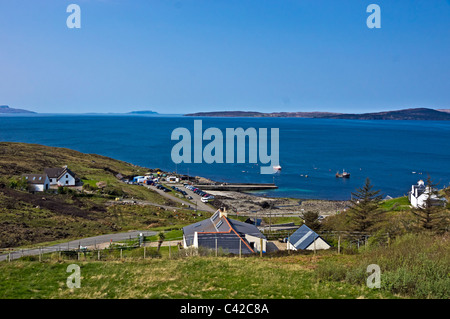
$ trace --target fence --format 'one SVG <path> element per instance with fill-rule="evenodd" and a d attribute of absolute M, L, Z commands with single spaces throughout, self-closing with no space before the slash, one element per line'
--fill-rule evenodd
<path fill-rule="evenodd" d="M 99 260 L 122 259 L 130 257 L 135 258 L 140 257 L 145 258 L 160 257 L 166 255 L 171 255 L 179 250 L 180 245 L 182 241 L 181 237 L 175 238 L 171 238 L 169 243 L 164 241 L 160 244 L 159 240 L 149 240 L 148 232 L 146 236 L 134 236 L 130 235 L 115 237 L 115 240 L 111 239 L 108 241 L 101 241 L 101 237 L 107 236 L 100 236 L 93 239 L 86 239 L 78 241 L 73 241 L 48 247 L 40 247 L 16 250 L 7 250 L 3 249 L 2 254 L 0 254 L 0 261 L 10 261 L 21 258 L 25 258 L 29 260 L 36 260 L 43 261 L 48 259 L 65 260 L 67 259 L 72 260 Z"/>
<path fill-rule="evenodd" d="M 154 258 L 199 255 L 222 256 L 231 253 L 241 256 L 243 248 L 241 239 L 235 242 L 226 237 L 228 241 L 225 249 L 217 244 L 217 237 L 204 239 L 203 247 L 197 250 L 187 249 L 182 249 L 182 237 L 169 238 L 161 243 L 157 240 L 149 240 L 149 232 L 146 236 L 125 235 L 109 242 L 101 241 L 102 236 L 91 239 L 70 242 L 47 247 L 41 247 L 11 251 L 4 251 L 0 256 L 0 261 L 10 261 L 21 258 L 38 261 L 51 260 L 84 260 L 88 261 L 101 260 L 122 260 L 126 258 Z M 375 242 L 384 245 L 389 245 L 389 233 L 375 235 L 366 233 L 356 232 L 318 231 L 318 235 L 334 248 L 338 254 L 344 251 L 349 252 L 357 251 Z M 287 250 L 287 238 L 296 230 L 284 230 L 282 231 L 262 231 L 267 239 L 284 242 Z"/>
<path fill-rule="evenodd" d="M 386 245 L 387 247 L 390 243 L 389 233 L 373 234 L 361 232 L 339 231 L 317 231 L 316 233 L 329 244 L 336 249 L 338 253 L 342 252 L 342 248 L 348 251 L 353 250 L 359 250 L 362 248 L 366 248 L 370 244 Z M 269 231 L 266 229 L 262 231 L 268 240 L 276 240 L 286 242 L 288 237 L 289 237 L 297 230 L 295 229 L 278 231 Z"/>

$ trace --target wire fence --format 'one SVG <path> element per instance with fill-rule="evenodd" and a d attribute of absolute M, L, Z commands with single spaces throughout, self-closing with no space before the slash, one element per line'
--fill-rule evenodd
<path fill-rule="evenodd" d="M 176 254 L 182 247 L 182 237 L 171 238 L 167 240 L 151 239 L 143 233 L 142 236 L 124 236 L 106 241 L 101 241 L 101 238 L 80 240 L 44 247 L 39 247 L 24 249 L 17 249 L 13 250 L 3 249 L 0 250 L 0 261 L 12 261 L 18 259 L 35 261 L 54 260 L 113 260 L 129 258 L 152 258 L 168 256 L 170 257 L 172 253 Z"/>
<path fill-rule="evenodd" d="M 237 237 L 224 238 L 215 236 L 209 236 L 198 241 L 200 247 L 193 249 L 183 247 L 183 237 L 174 237 L 163 240 L 156 239 L 154 234 L 143 232 L 137 236 L 125 234 L 121 237 L 107 241 L 101 236 L 95 238 L 59 244 L 48 247 L 39 247 L 16 250 L 0 250 L 0 260 L 9 262 L 18 259 L 35 261 L 56 260 L 84 260 L 89 261 L 100 260 L 122 260 L 132 258 L 166 258 L 198 255 L 207 256 L 240 255 L 252 250 L 257 253 L 261 251 L 260 247 L 255 247 L 252 242 L 249 246 Z M 315 232 L 338 253 L 346 252 L 350 253 L 364 249 L 373 244 L 389 246 L 390 239 L 388 233 L 378 234 L 372 234 L 359 232 L 333 231 L 319 231 Z M 262 232 L 268 241 L 274 241 L 279 243 L 274 250 L 288 250 L 288 238 L 294 233 L 295 229 L 272 231 L 266 229 Z M 264 246 L 263 251 L 268 252 L 272 250 Z"/>

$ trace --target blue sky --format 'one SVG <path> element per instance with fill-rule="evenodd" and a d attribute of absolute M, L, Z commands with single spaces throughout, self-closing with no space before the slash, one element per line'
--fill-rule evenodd
<path fill-rule="evenodd" d="M 162 113 L 181 113 L 226 110 L 243 110 L 267 112 L 286 111 L 310 111 L 367 112 L 415 107 L 450 108 L 450 0 L 328 0 L 114 0 L 14 0 L 0 0 L 0 103 L 44 113 L 125 112 L 136 110 L 152 110 Z M 72 2 L 81 7 L 81 29 L 70 29 L 66 27 L 67 7 Z M 373 2 L 381 7 L 381 29 L 368 29 L 366 8 Z"/>

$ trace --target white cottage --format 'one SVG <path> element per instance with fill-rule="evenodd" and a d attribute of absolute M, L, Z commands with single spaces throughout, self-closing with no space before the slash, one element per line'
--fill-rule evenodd
<path fill-rule="evenodd" d="M 412 185 L 411 190 L 408 195 L 411 205 L 416 208 L 425 208 L 427 204 L 427 201 L 430 195 L 428 194 L 432 193 L 430 187 L 425 185 L 424 180 L 419 180 L 417 185 Z M 436 195 L 432 194 L 431 197 L 432 206 L 436 206 L 444 204 L 445 199 L 439 199 Z"/>
<path fill-rule="evenodd" d="M 304 224 L 291 235 L 288 239 L 287 245 L 287 249 L 292 250 L 325 250 L 330 248 L 331 246 L 316 233 Z"/>
<path fill-rule="evenodd" d="M 75 186 L 76 182 L 75 175 L 67 166 L 65 166 L 61 168 L 48 168 L 44 169 L 45 175 L 46 173 L 48 177 L 50 182 L 50 185 L 67 186 Z"/>
<path fill-rule="evenodd" d="M 27 180 L 29 191 L 34 192 L 41 192 L 45 191 L 49 189 L 50 183 L 48 178 L 46 174 L 27 174 L 22 176 Z"/>

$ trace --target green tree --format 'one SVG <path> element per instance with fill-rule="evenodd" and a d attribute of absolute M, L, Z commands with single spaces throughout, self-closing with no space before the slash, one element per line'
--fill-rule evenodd
<path fill-rule="evenodd" d="M 350 207 L 347 213 L 347 219 L 352 231 L 367 232 L 371 232 L 375 230 L 375 226 L 381 221 L 383 211 L 381 208 L 381 203 L 382 197 L 380 194 L 380 190 L 373 190 L 373 186 L 369 178 L 367 178 L 363 187 L 356 190 L 356 192 L 352 192 L 352 197 Z"/>
<path fill-rule="evenodd" d="M 308 211 L 304 213 L 300 216 L 303 218 L 304 222 L 308 227 L 314 231 L 318 231 L 320 230 L 322 225 L 321 224 L 318 219 L 320 213 L 312 211 Z"/>
<path fill-rule="evenodd" d="M 439 185 L 434 183 L 429 175 L 425 183 L 425 190 L 426 198 L 422 206 L 412 209 L 411 212 L 417 219 L 420 229 L 434 231 L 439 231 L 448 230 L 449 212 L 443 200 L 443 195 L 441 195 L 437 187 Z"/>

